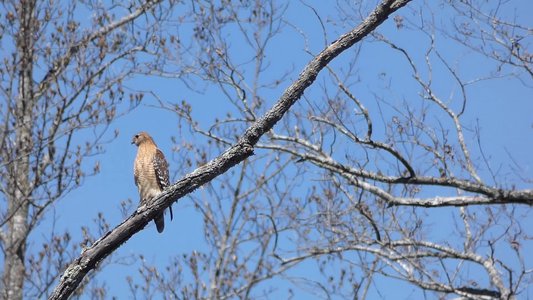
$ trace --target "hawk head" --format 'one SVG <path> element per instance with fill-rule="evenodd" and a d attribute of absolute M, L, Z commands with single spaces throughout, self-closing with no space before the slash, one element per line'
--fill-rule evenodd
<path fill-rule="evenodd" d="M 138 146 L 146 142 L 150 142 L 153 143 L 153 139 L 151 137 L 148 133 L 143 131 L 138 133 L 133 136 L 132 141 L 131 143 L 136 145 L 137 146 Z"/>

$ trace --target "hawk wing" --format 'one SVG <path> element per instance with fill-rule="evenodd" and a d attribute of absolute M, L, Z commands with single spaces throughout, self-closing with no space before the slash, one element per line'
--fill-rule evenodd
<path fill-rule="evenodd" d="M 166 160 L 163 153 L 158 149 L 156 149 L 156 153 L 155 154 L 153 164 L 154 162 L 154 168 L 157 182 L 161 190 L 163 190 L 170 185 L 169 178 L 168 162 Z M 172 208 L 173 207 L 169 206 L 171 220 L 173 219 L 173 215 Z"/>
<path fill-rule="evenodd" d="M 156 178 L 158 184 L 161 190 L 162 190 L 169 186 L 169 175 L 168 164 L 165 158 L 163 153 L 158 149 L 156 149 L 156 152 L 154 158 L 154 166 Z"/>
<path fill-rule="evenodd" d="M 136 186 L 139 186 L 139 182 L 138 178 L 139 172 L 138 167 L 136 161 L 134 164 L 134 181 Z"/>

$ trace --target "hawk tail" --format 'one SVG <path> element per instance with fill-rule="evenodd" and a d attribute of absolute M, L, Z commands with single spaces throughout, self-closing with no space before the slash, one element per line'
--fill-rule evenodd
<path fill-rule="evenodd" d="M 164 216 L 163 214 L 159 214 L 154 220 L 154 221 L 156 225 L 157 231 L 160 233 L 162 233 L 164 229 Z"/>

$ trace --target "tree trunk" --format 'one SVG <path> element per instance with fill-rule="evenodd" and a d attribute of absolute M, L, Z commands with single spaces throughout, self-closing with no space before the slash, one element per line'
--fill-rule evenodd
<path fill-rule="evenodd" d="M 32 150 L 32 125 L 35 102 L 33 95 L 33 54 L 34 34 L 36 25 L 34 11 L 35 1 L 21 1 L 17 11 L 19 15 L 20 25 L 17 41 L 17 52 L 20 63 L 18 73 L 18 93 L 15 108 L 14 155 L 11 159 L 12 163 L 9 168 L 11 176 L 8 180 L 9 184 L 7 197 L 8 205 L 8 232 L 5 242 L 5 254 L 3 279 L 4 287 L 3 297 L 10 299 L 23 299 L 23 285 L 25 277 L 25 268 L 24 261 L 28 231 L 28 214 L 32 191 L 30 179 L 30 154 Z"/>

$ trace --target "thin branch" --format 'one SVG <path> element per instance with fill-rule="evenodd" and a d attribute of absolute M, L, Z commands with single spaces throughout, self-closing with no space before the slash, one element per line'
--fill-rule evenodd
<path fill-rule="evenodd" d="M 163 0 L 148 0 L 133 12 L 119 20 L 112 23 L 84 37 L 80 40 L 72 44 L 66 51 L 66 54 L 56 60 L 40 82 L 34 96 L 37 100 L 43 94 L 51 83 L 65 70 L 72 58 L 80 49 L 85 47 L 92 41 L 104 36 L 127 23 L 131 22 L 162 1 Z"/>
<path fill-rule="evenodd" d="M 313 154 L 308 152 L 302 153 L 290 148 L 275 144 L 259 144 L 257 147 L 285 152 L 310 162 L 322 168 L 339 174 L 349 181 L 353 185 L 361 188 L 373 194 L 386 201 L 391 205 L 401 205 L 431 207 L 458 206 L 489 204 L 518 204 L 533 205 L 533 190 L 528 189 L 520 190 L 505 190 L 491 187 L 478 183 L 453 177 L 432 177 L 424 176 L 408 178 L 393 176 L 388 176 L 357 169 L 344 165 L 336 161 L 331 157 L 322 152 L 318 155 Z M 395 184 L 425 185 L 444 186 L 458 188 L 464 191 L 480 194 L 481 195 L 469 196 L 438 197 L 424 199 L 396 197 L 384 190 L 372 184 L 366 182 L 364 179 L 376 180 L 384 183 Z M 308 145 L 311 149 L 319 149 L 305 140 L 292 138 L 293 141 L 298 142 L 299 145 Z"/>

